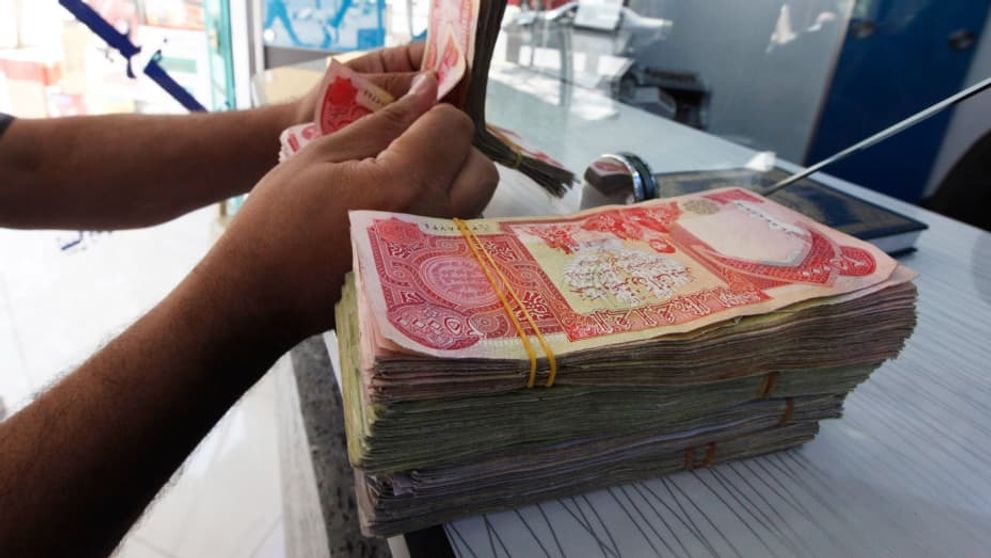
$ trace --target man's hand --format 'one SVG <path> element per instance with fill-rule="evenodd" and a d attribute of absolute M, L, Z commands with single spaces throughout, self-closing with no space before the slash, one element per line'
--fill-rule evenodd
<path fill-rule="evenodd" d="M 376 50 L 346 63 L 352 70 L 364 74 L 369 80 L 398 98 L 406 92 L 420 67 L 424 44 L 423 42 Z M 300 124 L 313 121 L 316 107 L 323 91 L 324 80 L 315 86 L 303 97 L 294 103 L 294 124 Z"/>
<path fill-rule="evenodd" d="M 313 143 L 265 175 L 227 231 L 201 263 L 168 297 L 85 363 L 20 412 L 0 424 L 0 556 L 100 556 L 109 554 L 175 469 L 230 406 L 268 369 L 275 359 L 303 337 L 332 327 L 333 308 L 351 260 L 347 212 L 351 209 L 383 209 L 439 216 L 474 217 L 485 206 L 498 180 L 493 164 L 471 146 L 472 124 L 463 113 L 447 105 L 435 105 L 437 80 L 426 75 L 395 103 Z M 157 198 L 165 207 L 126 222 L 137 226 L 233 188 L 268 164 L 267 141 L 275 151 L 275 133 L 248 151 L 235 140 L 282 125 L 281 109 L 225 118 L 188 118 L 199 127 L 179 140 L 174 153 L 148 168 L 162 173 L 165 186 L 198 173 L 224 182 L 203 196 L 192 189 L 175 202 L 171 191 Z M 74 178 L 82 169 L 118 181 L 91 202 L 111 202 L 144 174 L 129 166 L 124 173 L 102 175 L 94 170 L 116 161 L 113 148 L 157 146 L 173 132 L 172 119 L 160 119 L 151 133 L 138 133 L 148 120 L 126 119 L 80 121 L 68 126 L 72 136 L 63 146 L 84 146 L 112 123 L 121 135 L 105 149 L 79 154 L 100 155 L 88 165 L 76 163 L 16 184 L 21 189 L 47 177 L 63 178 L 58 187 L 74 194 Z M 16 140 L 5 155 L 14 160 L 46 137 L 46 127 L 17 122 L 3 141 Z M 104 223 L 114 211 L 105 212 L 92 222 L 71 204 L 87 197 L 80 195 L 67 201 L 55 224 Z M 399 49 L 379 53 L 355 69 L 404 70 L 388 61 Z M 224 124 L 223 137 L 234 140 L 226 151 L 196 136 Z M 210 174 L 208 165 L 219 158 L 225 165 L 246 167 Z M 110 209 L 134 212 L 140 205 L 127 201 Z M 16 221 L 25 226 L 44 222 L 32 218 Z M 22 200 L 20 191 L 10 190 L 11 200 Z M 409 49 L 406 61 L 419 59 Z"/>
<path fill-rule="evenodd" d="M 343 278 L 351 266 L 348 209 L 385 209 L 441 216 L 475 216 L 488 201 L 498 178 L 492 164 L 471 146 L 472 126 L 466 115 L 447 105 L 435 105 L 436 80 L 428 75 L 395 103 L 313 143 L 265 176 L 222 238 L 194 271 L 162 302 L 83 365 L 19 413 L 0 424 L 0 556 L 97 556 L 109 553 L 175 469 L 236 399 L 286 350 L 307 335 L 330 327 Z"/>
<path fill-rule="evenodd" d="M 418 78 L 409 93 L 389 106 L 307 146 L 300 153 L 265 176 L 251 194 L 246 204 L 202 266 L 241 276 L 232 279 L 247 293 L 264 293 L 264 308 L 259 309 L 260 316 L 272 316 L 270 327 L 297 339 L 332 327 L 333 304 L 339 296 L 344 275 L 351 266 L 348 209 L 377 209 L 447 217 L 471 217 L 479 215 L 490 197 L 499 178 L 492 163 L 470 144 L 474 129 L 467 115 L 448 105 L 435 105 L 436 79 L 426 73 Z"/>
<path fill-rule="evenodd" d="M 171 219 L 194 209 L 247 191 L 277 163 L 280 131 L 294 124 L 312 121 L 321 90 L 318 86 L 296 102 L 250 110 L 176 116 L 137 115 L 127 114 L 46 119 L 17 119 L 0 140 L 0 227 L 86 229 L 109 230 L 150 226 Z M 349 63 L 353 70 L 367 74 L 377 84 L 399 98 L 408 89 L 422 54 L 422 44 L 377 50 Z"/>

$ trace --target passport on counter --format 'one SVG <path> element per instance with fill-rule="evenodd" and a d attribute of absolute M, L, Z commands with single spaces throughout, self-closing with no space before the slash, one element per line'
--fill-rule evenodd
<path fill-rule="evenodd" d="M 929 227 L 924 223 L 810 179 L 804 179 L 774 194 L 772 199 L 815 220 L 852 236 L 871 243 L 889 254 L 896 255 L 913 251 L 918 236 Z M 757 190 L 766 188 L 789 176 L 787 172 L 776 168 L 768 172 L 741 168 L 723 170 L 655 174 L 660 197 L 672 197 L 712 189 L 733 186 Z"/>

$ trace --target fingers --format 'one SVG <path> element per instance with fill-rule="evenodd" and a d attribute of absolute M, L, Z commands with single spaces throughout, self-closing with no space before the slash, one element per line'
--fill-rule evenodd
<path fill-rule="evenodd" d="M 425 44 L 424 41 L 400 46 L 375 50 L 346 64 L 355 71 L 367 73 L 415 72 L 419 70 Z"/>
<path fill-rule="evenodd" d="M 406 94 L 410 88 L 413 80 L 417 74 L 416 72 L 396 72 L 394 73 L 377 73 L 363 74 L 363 76 L 376 85 L 387 91 L 396 98 L 399 98 Z"/>
<path fill-rule="evenodd" d="M 309 151 L 308 157 L 315 157 L 324 162 L 337 162 L 374 157 L 380 154 L 434 106 L 436 102 L 437 82 L 433 74 L 421 74 L 422 78 L 414 80 L 407 94 L 377 112 L 368 115 L 323 138 L 318 139 L 312 144 L 313 149 L 304 150 L 300 156 Z"/>
<path fill-rule="evenodd" d="M 490 200 L 499 181 L 499 176 L 494 164 L 476 148 L 472 148 L 451 187 L 449 195 L 452 210 L 455 217 L 474 218 L 479 216 Z"/>
<path fill-rule="evenodd" d="M 405 173 L 407 178 L 417 180 L 423 184 L 444 185 L 445 192 L 455 178 L 472 149 L 471 142 L 474 131 L 472 122 L 466 114 L 450 105 L 442 104 L 433 107 L 422 116 L 377 157 L 377 161 L 388 168 Z"/>

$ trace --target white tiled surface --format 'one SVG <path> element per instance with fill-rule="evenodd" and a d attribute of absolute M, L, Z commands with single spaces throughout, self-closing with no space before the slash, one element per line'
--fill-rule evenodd
<path fill-rule="evenodd" d="M 0 231 L 0 395 L 10 413 L 23 406 L 39 391 L 76 366 L 168 293 L 206 252 L 218 232 L 216 207 L 210 207 L 158 227 L 143 230 L 85 235 L 81 244 L 65 250 L 61 247 L 78 238 L 77 232 Z M 250 391 L 217 425 L 158 497 L 121 546 L 117 555 L 124 558 L 199 557 L 278 557 L 285 556 L 275 419 L 275 387 L 269 375 Z"/>

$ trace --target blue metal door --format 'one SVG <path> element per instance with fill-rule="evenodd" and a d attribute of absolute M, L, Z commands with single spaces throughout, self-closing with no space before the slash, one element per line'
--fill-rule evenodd
<path fill-rule="evenodd" d="M 858 0 L 853 12 L 848 31 L 805 163 L 814 163 L 952 94 L 961 89 L 986 20 L 991 0 Z M 950 119 L 947 112 L 832 167 L 831 173 L 864 186 L 916 203 L 921 197 Z"/>

